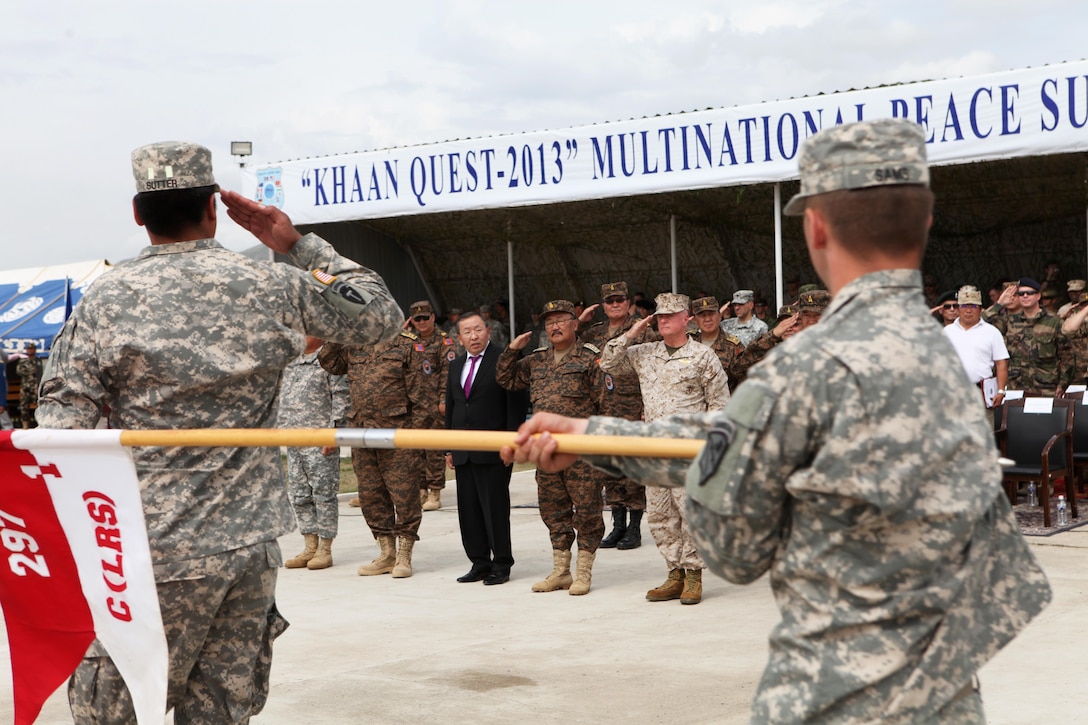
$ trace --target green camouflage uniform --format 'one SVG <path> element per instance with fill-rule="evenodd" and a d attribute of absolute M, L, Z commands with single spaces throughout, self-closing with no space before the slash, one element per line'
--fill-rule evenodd
<path fill-rule="evenodd" d="M 432 395 L 433 401 L 426 404 L 421 412 L 420 427 L 435 429 L 445 429 L 445 419 L 438 406 L 445 401 L 446 381 L 449 364 L 463 351 L 455 338 L 436 326 L 429 339 L 420 338 L 415 345 L 416 349 L 422 344 L 422 351 L 429 363 L 429 371 L 425 369 L 424 380 L 433 387 Z M 423 451 L 424 475 L 420 483 L 421 490 L 445 488 L 445 451 Z"/>
<path fill-rule="evenodd" d="M 35 357 L 19 360 L 16 365 L 16 373 L 20 379 L 20 414 L 23 421 L 34 422 L 34 408 L 38 398 L 38 388 L 43 374 L 43 364 L 41 359 Z"/>
<path fill-rule="evenodd" d="M 266 264 L 223 249 L 213 238 L 148 247 L 101 277 L 89 288 L 54 343 L 36 414 L 40 426 L 48 428 L 94 428 L 107 405 L 110 427 L 132 430 L 190 428 L 274 428 L 282 370 L 304 350 L 307 334 L 327 339 L 374 343 L 397 332 L 403 318 L 380 276 L 337 254 L 329 244 L 311 233 L 298 241 L 288 255 L 292 264 Z M 244 722 L 260 709 L 266 696 L 271 640 L 287 625 L 273 607 L 276 569 L 282 562 L 276 538 L 295 528 L 278 448 L 133 447 L 163 620 L 170 652 L 169 705 L 178 719 L 196 722 Z M 133 720 L 131 699 L 112 662 L 96 640 L 70 683 L 69 696 L 76 722 Z"/>
<path fill-rule="evenodd" d="M 717 356 L 727 376 L 728 389 L 731 393 L 743 380 L 747 369 L 741 364 L 746 347 L 736 335 L 720 331 L 713 342 L 708 346 Z M 703 343 L 703 334 L 701 329 L 689 334 L 697 342 Z"/>
<path fill-rule="evenodd" d="M 435 374 L 424 352 L 415 332 L 403 331 L 391 341 L 374 346 L 325 344 L 318 354 L 322 366 L 332 374 L 347 374 L 352 399 L 351 426 L 365 428 L 418 428 L 426 417 L 428 408 L 437 404 L 430 378 Z M 419 491 L 424 475 L 422 451 L 412 449 L 388 449 L 352 448 L 352 460 L 357 479 L 361 511 L 374 537 L 391 536 L 417 540 L 422 514 Z"/>
<path fill-rule="evenodd" d="M 687 485 L 691 528 L 707 566 L 732 582 L 749 583 L 768 571 L 782 619 L 771 634 L 769 659 L 753 704 L 753 723 L 839 722 L 894 723 L 985 722 L 980 700 L 970 689 L 975 672 L 1047 605 L 1051 588 L 1018 530 L 1003 489 L 991 428 L 952 348 L 924 306 L 919 271 L 895 270 L 864 275 L 840 289 L 817 327 L 799 333 L 771 351 L 766 364 L 755 367 L 722 413 L 676 416 L 642 425 L 616 419 L 592 418 L 588 433 L 709 439 L 694 464 L 673 460 L 593 457 L 590 462 L 652 484 Z"/>
<path fill-rule="evenodd" d="M 296 358 L 284 371 L 278 410 L 278 428 L 333 428 L 346 426 L 351 396 L 344 376 L 333 375 L 322 369 L 316 351 Z M 338 496 L 340 480 L 340 461 L 338 450 L 326 456 L 319 447 L 288 447 L 286 451 L 288 491 L 300 532 L 304 534 L 317 534 L 320 538 L 333 539 L 337 536 L 339 512 Z"/>
<path fill-rule="evenodd" d="M 1041 307 L 1038 316 L 1028 319 L 1022 311 L 1011 314 L 1000 314 L 1005 307 L 996 303 L 983 313 L 983 319 L 996 327 L 1004 336 L 1009 355 L 1007 389 L 1023 390 L 1025 395 L 1053 397 L 1059 387 L 1067 387 L 1073 376 L 1073 355 L 1069 339 L 1061 332 L 1062 320 Z"/>
<path fill-rule="evenodd" d="M 555 361 L 553 348 L 539 348 L 523 358 L 518 358 L 520 351 L 508 348 L 501 353 L 496 365 L 496 380 L 506 391 L 528 390 L 534 412 L 551 412 L 563 415 L 585 417 L 599 412 L 604 391 L 603 377 L 597 364 L 598 348 L 576 340 L 559 362 Z M 596 552 L 604 535 L 604 521 L 602 517 L 602 490 L 606 477 L 581 460 L 567 469 L 557 473 L 536 472 L 540 516 L 548 528 L 553 550 L 569 551 L 577 538 L 579 552 Z"/>

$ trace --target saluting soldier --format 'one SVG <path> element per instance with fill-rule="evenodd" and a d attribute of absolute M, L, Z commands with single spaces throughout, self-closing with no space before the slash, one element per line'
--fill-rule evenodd
<path fill-rule="evenodd" d="M 24 429 L 31 428 L 34 420 L 34 412 L 38 397 L 38 389 L 42 377 L 43 367 L 42 361 L 36 356 L 36 343 L 27 343 L 25 348 L 26 358 L 18 361 L 16 365 L 16 373 L 20 379 L 20 418 Z"/>
<path fill-rule="evenodd" d="M 1062 332 L 1062 320 L 1039 305 L 1041 284 L 1030 278 L 1021 278 L 1018 284 L 1005 289 L 996 303 L 983 314 L 983 319 L 993 325 L 1003 334 L 1009 355 L 1008 385 L 1010 389 L 1022 389 L 1026 396 L 1054 396 L 1060 394 L 1071 378 L 1072 355 L 1069 340 Z M 1003 315 L 1002 311 L 1015 295 L 1020 304 L 1019 312 Z"/>
<path fill-rule="evenodd" d="M 542 318 L 551 346 L 538 348 L 524 358 L 517 358 L 532 336 L 531 332 L 520 334 L 501 355 L 496 365 L 496 381 L 507 390 L 528 390 L 533 410 L 577 416 L 591 415 L 600 411 L 604 386 L 598 363 L 599 349 L 591 344 L 579 342 L 576 333 L 578 322 L 573 304 L 566 300 L 552 300 L 543 307 Z M 564 472 L 550 473 L 538 470 L 536 474 L 540 514 L 549 531 L 553 554 L 553 570 L 544 580 L 533 585 L 533 591 L 544 592 L 568 589 L 571 595 L 584 595 L 590 591 L 594 558 L 603 536 L 602 499 L 604 475 L 580 460 Z M 573 579 L 570 571 L 571 549 L 576 539 L 578 546 L 576 573 Z"/>
<path fill-rule="evenodd" d="M 347 375 L 352 399 L 351 426 L 367 428 L 417 428 L 425 417 L 427 407 L 435 407 L 435 394 L 426 372 L 431 366 L 415 333 L 404 329 L 389 342 L 372 346 L 325 344 L 319 352 L 321 366 L 334 375 Z M 422 456 L 419 450 L 352 448 L 352 461 L 357 479 L 359 500 L 363 515 L 380 548 L 379 556 L 358 568 L 360 577 L 390 573 L 394 579 L 412 576 L 412 554 L 422 516 L 419 489 L 424 473 Z"/>
<path fill-rule="evenodd" d="M 626 477 L 605 479 L 605 502 L 611 510 L 613 528 L 600 544 L 601 548 L 633 549 L 641 546 L 641 522 L 646 506 L 645 488 Z M 626 333 L 640 318 L 631 315 L 631 305 L 626 281 L 603 284 L 601 290 L 602 304 L 607 320 L 591 325 L 582 338 L 601 350 L 609 340 Z M 628 372 L 606 373 L 603 379 L 605 391 L 602 397 L 601 414 L 631 420 L 641 420 L 643 412 L 643 400 L 637 374 Z M 639 337 L 636 344 L 652 341 L 658 336 L 648 327 Z M 592 305 L 584 310 L 582 317 L 591 316 L 598 305 Z"/>
<path fill-rule="evenodd" d="M 718 300 L 710 296 L 698 298 L 692 302 L 692 313 L 698 330 L 690 335 L 694 340 L 708 346 L 717 356 L 727 376 L 728 388 L 731 393 L 743 378 L 743 371 L 737 363 L 746 348 L 739 337 L 721 330 L 722 317 Z"/>

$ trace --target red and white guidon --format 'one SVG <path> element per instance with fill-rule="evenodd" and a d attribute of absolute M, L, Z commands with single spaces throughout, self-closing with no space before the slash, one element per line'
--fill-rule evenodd
<path fill-rule="evenodd" d="M 34 722 L 46 699 L 70 676 L 96 636 L 107 650 L 130 690 L 139 723 L 161 723 L 165 712 L 169 660 L 155 585 L 137 478 L 131 457 L 121 445 L 119 430 L 77 431 L 34 429 L 0 432 L 0 601 L 8 634 L 17 725 Z"/>

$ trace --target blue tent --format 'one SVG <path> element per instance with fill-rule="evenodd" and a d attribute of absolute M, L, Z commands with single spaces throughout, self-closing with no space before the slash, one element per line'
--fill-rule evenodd
<path fill-rule="evenodd" d="M 47 355 L 53 339 L 71 313 L 72 305 L 70 280 L 66 278 L 44 281 L 19 293 L 18 285 L 10 284 L 0 285 L 0 346 L 8 353 L 21 352 L 27 343 L 36 343 L 39 356 Z"/>

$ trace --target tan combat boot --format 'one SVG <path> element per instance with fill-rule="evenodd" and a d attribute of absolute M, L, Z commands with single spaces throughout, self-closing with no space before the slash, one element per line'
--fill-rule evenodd
<path fill-rule="evenodd" d="M 441 489 L 429 489 L 427 493 L 426 501 L 422 503 L 422 511 L 431 511 L 441 509 Z"/>
<path fill-rule="evenodd" d="M 420 489 L 419 494 L 420 492 L 420 503 L 421 507 L 425 505 L 428 499 L 428 495 L 429 491 L 428 489 Z"/>
<path fill-rule="evenodd" d="M 357 496 L 352 498 L 348 502 L 348 506 L 353 507 L 360 508 L 361 506 L 360 498 Z"/>
<path fill-rule="evenodd" d="M 392 578 L 407 578 L 412 576 L 412 552 L 414 545 L 414 540 L 406 537 L 398 537 L 395 565 L 392 570 Z"/>
<path fill-rule="evenodd" d="M 318 546 L 318 534 L 304 534 L 304 550 L 294 557 L 285 561 L 284 566 L 290 569 L 306 567 L 313 558 Z"/>
<path fill-rule="evenodd" d="M 317 570 L 327 568 L 333 564 L 333 560 L 331 550 L 332 539 L 320 538 L 316 552 L 306 566 L 311 570 Z"/>
<path fill-rule="evenodd" d="M 396 543 L 394 537 L 390 535 L 377 536 L 377 541 L 380 547 L 380 552 L 379 556 L 370 562 L 359 567 L 357 573 L 361 576 L 367 576 L 385 574 L 393 571 L 396 559 Z"/>
<path fill-rule="evenodd" d="M 684 588 L 685 580 L 685 573 L 683 569 L 674 569 L 670 571 L 666 580 L 662 585 L 648 591 L 645 598 L 650 601 L 667 601 L 679 598 Z"/>
<path fill-rule="evenodd" d="M 572 585 L 573 581 L 570 570 L 570 564 L 572 556 L 570 550 L 553 550 L 553 570 L 543 581 L 533 584 L 532 591 L 537 592 L 549 592 L 564 589 L 569 589 Z"/>
<path fill-rule="evenodd" d="M 577 596 L 586 594 L 591 590 L 592 573 L 592 569 L 595 557 L 595 552 L 588 552 L 579 550 L 577 556 L 576 573 L 572 584 L 569 590 L 569 594 Z"/>
<path fill-rule="evenodd" d="M 682 592 L 680 596 L 681 604 L 696 604 L 700 602 L 702 597 L 702 569 L 685 570 L 685 578 Z"/>

